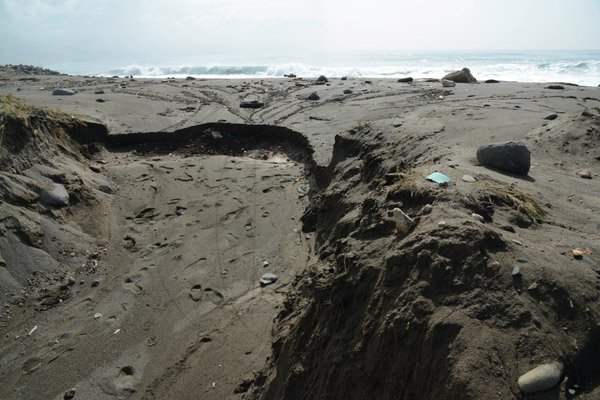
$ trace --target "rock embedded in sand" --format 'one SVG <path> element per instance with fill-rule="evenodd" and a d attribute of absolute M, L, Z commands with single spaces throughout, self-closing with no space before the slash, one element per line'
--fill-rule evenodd
<path fill-rule="evenodd" d="M 592 175 L 590 171 L 588 170 L 583 170 L 579 172 L 579 176 L 582 178 L 587 179 L 592 179 Z"/>
<path fill-rule="evenodd" d="M 320 96 L 315 92 L 313 92 L 304 98 L 307 100 L 310 100 L 315 101 L 320 99 Z"/>
<path fill-rule="evenodd" d="M 39 196 L 39 201 L 43 204 L 47 206 L 56 207 L 64 207 L 69 205 L 69 195 L 66 189 L 63 184 L 52 183 L 50 188 L 42 191 Z"/>
<path fill-rule="evenodd" d="M 476 83 L 477 81 L 470 72 L 471 71 L 467 68 L 463 68 L 462 70 L 452 72 L 443 77 L 443 80 L 449 80 L 458 83 Z"/>
<path fill-rule="evenodd" d="M 59 88 L 53 90 L 52 95 L 57 96 L 64 96 L 73 95 L 76 93 L 72 90 Z"/>
<path fill-rule="evenodd" d="M 351 94 L 354 92 L 350 89 L 346 89 L 342 92 L 345 94 Z"/>
<path fill-rule="evenodd" d="M 453 81 L 445 79 L 442 79 L 441 82 L 443 87 L 455 87 L 456 85 L 457 84 Z"/>
<path fill-rule="evenodd" d="M 508 141 L 510 142 L 495 143 L 479 147 L 476 154 L 478 162 L 483 165 L 489 166 L 505 172 L 526 175 L 530 169 L 531 161 L 530 153 L 526 146 L 521 142 Z"/>
<path fill-rule="evenodd" d="M 553 113 L 551 114 L 550 114 L 543 118 L 546 120 L 555 120 L 558 116 L 557 114 Z"/>
<path fill-rule="evenodd" d="M 409 83 L 413 82 L 413 78 L 411 77 L 405 77 L 407 78 L 402 78 L 398 79 L 398 82 L 401 83 Z"/>
<path fill-rule="evenodd" d="M 546 89 L 563 90 L 564 88 L 564 86 L 558 85 L 550 85 L 546 87 Z"/>
<path fill-rule="evenodd" d="M 266 286 L 272 284 L 276 282 L 278 278 L 277 275 L 276 275 L 272 273 L 264 273 L 260 279 L 260 285 L 262 286 Z"/>
<path fill-rule="evenodd" d="M 462 181 L 467 182 L 476 182 L 476 180 L 473 176 L 465 174 L 465 175 L 462 176 Z"/>
<path fill-rule="evenodd" d="M 99 90 L 95 90 L 94 93 L 95 94 L 103 94 L 105 93 L 104 90 L 100 89 Z"/>
<path fill-rule="evenodd" d="M 76 391 L 76 389 L 74 388 L 71 389 L 65 392 L 63 396 L 63 400 L 70 400 L 74 399 Z"/>
<path fill-rule="evenodd" d="M 240 107 L 243 108 L 249 108 L 253 109 L 260 108 L 264 106 L 264 103 L 258 100 L 242 100 L 240 103 Z"/>
<path fill-rule="evenodd" d="M 394 220 L 397 231 L 401 233 L 407 233 L 414 224 L 414 220 L 411 218 L 399 208 L 394 208 L 392 211 L 392 216 Z"/>
<path fill-rule="evenodd" d="M 550 389 L 558 384 L 562 376 L 563 368 L 563 364 L 559 362 L 552 362 L 550 363 L 544 364 L 537 367 L 522 375 L 518 380 L 518 385 L 521 391 L 525 393 L 534 393 Z"/>
<path fill-rule="evenodd" d="M 485 80 L 484 83 L 489 83 L 487 84 L 495 83 L 499 83 L 499 81 L 494 79 L 487 79 L 489 80 Z"/>
<path fill-rule="evenodd" d="M 323 75 L 322 75 L 318 77 L 315 84 L 322 85 L 329 82 L 327 78 Z"/>

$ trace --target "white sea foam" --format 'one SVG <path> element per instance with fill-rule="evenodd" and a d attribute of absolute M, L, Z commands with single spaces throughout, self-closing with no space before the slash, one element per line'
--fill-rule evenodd
<path fill-rule="evenodd" d="M 225 62 L 161 63 L 150 63 L 92 70 L 88 64 L 85 73 L 103 76 L 130 76 L 152 78 L 179 77 L 193 76 L 199 78 L 274 78 L 281 77 L 285 74 L 294 74 L 299 77 L 312 78 L 322 75 L 329 77 L 396 78 L 411 76 L 415 78 L 440 78 L 447 73 L 463 67 L 469 67 L 474 76 L 480 80 L 491 79 L 526 82 L 567 82 L 590 86 L 600 85 L 600 51 L 589 51 L 585 52 L 541 52 L 489 53 L 466 52 L 460 53 L 409 53 L 356 55 L 339 57 L 330 56 L 325 59 L 300 57 L 298 62 L 292 57 L 244 62 L 230 63 Z M 70 68 L 72 73 L 84 73 Z"/>

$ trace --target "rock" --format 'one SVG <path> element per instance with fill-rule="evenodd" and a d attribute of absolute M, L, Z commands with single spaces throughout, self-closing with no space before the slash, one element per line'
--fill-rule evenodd
<path fill-rule="evenodd" d="M 103 103 L 105 102 L 105 100 L 101 98 L 97 98 L 96 101 L 96 102 Z"/>
<path fill-rule="evenodd" d="M 456 83 L 453 81 L 445 79 L 442 79 L 441 82 L 443 87 L 455 87 Z"/>
<path fill-rule="evenodd" d="M 240 103 L 240 107 L 243 108 L 250 108 L 254 109 L 263 107 L 264 105 L 264 103 L 258 100 L 242 100 Z"/>
<path fill-rule="evenodd" d="M 264 273 L 260 279 L 260 285 L 262 286 L 266 286 L 272 284 L 276 282 L 278 278 L 277 275 L 276 275 L 272 273 Z"/>
<path fill-rule="evenodd" d="M 351 94 L 354 92 L 350 89 L 346 89 L 342 92 L 345 94 Z"/>
<path fill-rule="evenodd" d="M 564 86 L 558 85 L 550 85 L 545 88 L 548 89 L 560 90 L 564 89 Z"/>
<path fill-rule="evenodd" d="M 434 207 L 430 204 L 427 204 L 422 207 L 421 212 L 423 214 L 430 214 L 432 212 L 433 208 Z"/>
<path fill-rule="evenodd" d="M 483 223 L 485 220 L 483 216 L 479 214 L 475 213 L 472 213 L 471 216 L 479 221 Z"/>
<path fill-rule="evenodd" d="M 473 176 L 469 175 L 463 175 L 462 177 L 462 181 L 467 182 L 476 182 L 476 180 Z"/>
<path fill-rule="evenodd" d="M 368 84 L 372 84 L 372 81 L 368 80 L 364 80 L 366 81 L 363 83 Z"/>
<path fill-rule="evenodd" d="M 320 96 L 315 92 L 313 92 L 304 98 L 307 100 L 309 100 L 316 101 L 320 99 Z"/>
<path fill-rule="evenodd" d="M 93 280 L 91 283 L 91 287 L 95 287 L 99 286 L 100 282 L 99 280 Z"/>
<path fill-rule="evenodd" d="M 98 95 L 100 94 L 104 94 L 105 93 L 104 90 L 100 89 L 98 90 L 97 90 L 93 93 Z"/>
<path fill-rule="evenodd" d="M 35 118 L 41 119 L 45 119 L 47 117 L 47 113 L 42 109 L 36 109 L 30 113 L 30 117 Z"/>
<path fill-rule="evenodd" d="M 102 314 L 100 313 L 95 313 L 93 317 L 94 319 L 98 319 L 102 317 Z"/>
<path fill-rule="evenodd" d="M 101 165 L 95 163 L 91 163 L 89 167 L 91 171 L 98 173 L 101 172 L 102 168 Z"/>
<path fill-rule="evenodd" d="M 192 76 L 188 76 L 185 78 L 187 81 L 196 80 L 196 78 Z"/>
<path fill-rule="evenodd" d="M 395 207 L 392 211 L 392 216 L 394 220 L 396 226 L 396 230 L 401 233 L 407 233 L 414 224 L 413 218 L 411 218 L 400 209 Z"/>
<path fill-rule="evenodd" d="M 73 388 L 64 393 L 63 400 L 70 400 L 74 399 L 76 391 L 76 390 L 77 389 Z"/>
<path fill-rule="evenodd" d="M 557 114 L 553 113 L 551 114 L 550 114 L 543 118 L 546 120 L 555 120 L 558 116 Z"/>
<path fill-rule="evenodd" d="M 583 258 L 584 253 L 581 249 L 577 248 L 572 250 L 572 254 L 575 259 L 579 259 Z"/>
<path fill-rule="evenodd" d="M 318 77 L 315 84 L 322 85 L 329 82 L 327 78 L 324 76 L 322 75 Z"/>
<path fill-rule="evenodd" d="M 71 275 L 68 279 L 67 285 L 71 286 L 75 285 L 76 281 L 77 280 L 73 277 Z"/>
<path fill-rule="evenodd" d="M 296 78 L 296 75 L 294 74 L 284 74 L 284 77 L 289 78 Z"/>
<path fill-rule="evenodd" d="M 409 83 L 413 82 L 413 78 L 411 77 L 405 77 L 407 78 L 402 78 L 398 79 L 398 82 L 401 83 Z"/>
<path fill-rule="evenodd" d="M 499 83 L 499 81 L 494 79 L 487 79 L 489 80 L 485 80 L 484 83 L 489 83 L 487 84 L 495 83 Z"/>
<path fill-rule="evenodd" d="M 434 78 L 429 78 L 425 79 L 425 82 L 430 83 L 435 83 L 440 82 L 440 79 Z"/>
<path fill-rule="evenodd" d="M 590 171 L 588 170 L 582 170 L 579 172 L 579 176 L 582 178 L 587 179 L 592 179 L 592 175 Z"/>
<path fill-rule="evenodd" d="M 75 95 L 74 94 L 76 93 L 72 90 L 59 88 L 54 90 L 53 89 L 52 95 L 59 96 Z"/>
<path fill-rule="evenodd" d="M 526 175 L 530 169 L 531 159 L 530 153 L 526 146 L 521 142 L 512 142 L 496 143 L 478 147 L 476 155 L 479 163 L 488 166 L 493 167 L 506 172 Z"/>
<path fill-rule="evenodd" d="M 521 391 L 525 393 L 534 393 L 550 389 L 558 384 L 562 376 L 563 368 L 563 364 L 559 362 L 552 362 L 550 363 L 544 364 L 537 367 L 522 375 L 518 380 L 518 385 Z"/>
<path fill-rule="evenodd" d="M 56 207 L 64 207 L 69 205 L 69 195 L 64 185 L 60 184 L 52 183 L 50 187 L 46 190 L 42 190 L 39 196 L 39 201 L 43 204 L 47 206 Z"/>
<path fill-rule="evenodd" d="M 345 76 L 340 78 L 342 79 L 340 80 L 344 81 L 347 80 L 347 77 Z"/>
<path fill-rule="evenodd" d="M 448 80 L 458 83 L 476 83 L 477 81 L 472 75 L 467 67 L 462 69 L 463 70 L 451 72 L 442 78 Z"/>
<path fill-rule="evenodd" d="M 511 273 L 513 277 L 516 277 L 521 275 L 520 267 L 519 266 L 515 266 L 512 271 Z"/>
<path fill-rule="evenodd" d="M 269 262 L 265 260 L 264 262 L 263 260 L 262 267 L 264 268 L 269 266 L 270 264 Z"/>

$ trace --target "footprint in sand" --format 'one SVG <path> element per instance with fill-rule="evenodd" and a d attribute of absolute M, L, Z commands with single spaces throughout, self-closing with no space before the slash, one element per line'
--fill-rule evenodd
<path fill-rule="evenodd" d="M 190 290 L 189 295 L 192 300 L 196 302 L 202 300 L 202 299 L 204 295 L 202 288 L 200 284 L 194 284 Z"/>
<path fill-rule="evenodd" d="M 205 288 L 204 291 L 209 301 L 218 306 L 219 305 L 223 304 L 224 300 L 224 296 L 219 292 L 211 288 Z"/>
<path fill-rule="evenodd" d="M 125 366 L 119 369 L 117 376 L 113 379 L 106 379 L 101 385 L 102 391 L 107 394 L 119 398 L 125 398 L 136 392 L 135 385 L 135 370 L 133 366 Z"/>
<path fill-rule="evenodd" d="M 142 294 L 144 291 L 143 287 L 139 283 L 145 277 L 140 273 L 133 273 L 135 274 L 128 275 L 125 279 L 123 285 L 124 288 L 129 291 L 136 295 Z"/>

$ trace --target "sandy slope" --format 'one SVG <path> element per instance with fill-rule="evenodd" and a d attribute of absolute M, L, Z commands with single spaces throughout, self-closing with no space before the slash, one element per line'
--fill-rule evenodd
<path fill-rule="evenodd" d="M 271 148 L 238 156 L 114 149 L 93 156 L 105 161 L 100 173 L 89 172 L 87 159 L 58 153 L 46 161 L 66 174 L 67 188 L 87 187 L 92 196 L 67 208 L 40 216 L 33 199 L 26 207 L 4 199 L 3 213 L 27 216 L 44 239 L 35 249 L 4 225 L 0 250 L 14 284 L 1 294 L 9 304 L 1 314 L 2 398 L 61 398 L 65 390 L 75 386 L 78 398 L 238 398 L 233 389 L 246 378 L 260 377 L 249 391 L 265 398 L 520 398 L 516 378 L 539 363 L 559 358 L 571 381 L 536 398 L 553 399 L 577 382 L 581 399 L 598 395 L 598 365 L 592 355 L 600 346 L 596 338 L 600 304 L 598 300 L 599 208 L 598 193 L 600 89 L 564 85 L 563 91 L 544 88 L 548 85 L 511 83 L 462 85 L 447 89 L 430 82 L 403 84 L 388 80 L 334 80 L 327 86 L 316 86 L 309 80 L 224 81 L 164 81 L 43 76 L 36 83 L 7 75 L 0 83 L 0 93 L 13 93 L 41 106 L 54 107 L 106 123 L 112 133 L 171 131 L 210 122 L 275 124 L 303 134 L 313 147 L 318 182 L 332 181 L 308 202 L 308 168 Z M 460 180 L 464 174 L 518 184 L 549 212 L 544 224 L 531 225 L 507 205 L 486 203 L 478 185 Z M 484 143 L 516 139 L 524 141 L 532 152 L 533 167 L 527 177 L 509 176 L 474 164 L 475 149 Z M 26 286 L 28 274 L 17 273 L 26 265 L 49 265 L 42 274 L 64 282 L 70 274 L 78 279 L 63 302 L 43 312 L 19 292 L 33 296 L 46 281 Z M 419 222 L 408 236 L 397 236 L 389 224 L 388 211 L 399 205 Z M 424 181 L 423 177 L 436 170 L 446 173 L 456 184 L 446 189 Z M 301 233 L 300 217 L 308 205 L 304 230 L 316 230 L 318 263 L 310 262 L 312 234 Z M 417 191 L 385 176 L 398 170 L 417 182 Z M 257 279 L 269 269 L 281 279 L 274 285 L 259 289 Z M 264 100 L 266 107 L 255 110 L 238 108 L 240 99 Z M 51 96 L 54 86 L 78 89 L 75 96 Z M 570 253 L 575 246 L 591 250 L 582 260 L 575 260 Z M 523 271 L 521 284 L 516 286 L 510 272 L 518 264 Z M 112 195 L 96 190 L 103 181 L 115 186 Z M 272 321 L 279 311 L 270 363 Z M 593 172 L 591 181 L 577 176 L 582 168 Z M 321 98 L 318 102 L 302 99 L 315 90 Z M 355 128 L 335 145 L 335 134 Z M 483 224 L 470 215 L 474 212 L 485 215 Z M 421 210 L 426 203 L 434 206 L 429 215 Z M 287 284 L 299 273 L 292 292 Z M 549 113 L 559 114 L 553 121 L 543 119 Z"/>

